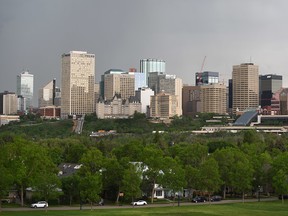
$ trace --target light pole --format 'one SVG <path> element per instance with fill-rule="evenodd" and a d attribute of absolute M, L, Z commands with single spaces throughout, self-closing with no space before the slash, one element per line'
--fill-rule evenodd
<path fill-rule="evenodd" d="M 262 186 L 258 185 L 258 202 L 260 202 L 260 193 L 261 187 Z"/>

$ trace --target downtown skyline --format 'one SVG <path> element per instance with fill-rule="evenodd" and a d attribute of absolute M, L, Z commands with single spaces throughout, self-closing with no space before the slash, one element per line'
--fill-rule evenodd
<path fill-rule="evenodd" d="M 259 66 L 259 74 L 277 74 L 283 76 L 283 87 L 288 87 L 288 79 L 287 75 L 288 66 L 286 61 L 288 50 L 287 41 L 288 31 L 283 27 L 288 19 L 285 9 L 288 3 L 283 0 L 269 1 L 265 0 L 245 1 L 230 1 L 226 0 L 212 1 L 193 1 L 182 0 L 178 1 L 126 0 L 118 1 L 114 0 L 102 1 L 41 1 L 29 0 L 25 1 L 15 0 L 1 0 L 0 8 L 0 91 L 16 91 L 16 77 L 24 70 L 28 69 L 34 76 L 36 99 L 38 89 L 42 87 L 52 79 L 56 77 L 58 87 L 61 82 L 61 54 L 74 50 L 85 51 L 95 54 L 95 74 L 96 82 L 100 82 L 100 76 L 106 71 L 112 68 L 127 70 L 132 67 L 140 71 L 140 60 L 150 58 L 163 59 L 166 63 L 166 74 L 173 74 L 182 79 L 184 84 L 195 85 L 195 73 L 200 71 L 204 56 L 207 56 L 203 70 L 219 72 L 219 81 L 227 85 L 232 75 L 232 66 L 251 61 Z"/>

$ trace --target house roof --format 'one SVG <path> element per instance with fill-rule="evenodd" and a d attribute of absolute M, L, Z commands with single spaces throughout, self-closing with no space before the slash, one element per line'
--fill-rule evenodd
<path fill-rule="evenodd" d="M 58 176 L 61 177 L 66 177 L 74 174 L 75 173 L 81 168 L 82 164 L 70 163 L 61 163 L 58 167 L 59 171 Z"/>

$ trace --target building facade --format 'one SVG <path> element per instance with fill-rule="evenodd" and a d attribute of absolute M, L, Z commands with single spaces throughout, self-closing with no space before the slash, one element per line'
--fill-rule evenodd
<path fill-rule="evenodd" d="M 17 100 L 17 95 L 15 93 L 6 91 L 2 93 L 0 93 L 0 114 L 5 115 L 17 114 L 17 105 L 18 107 Z"/>
<path fill-rule="evenodd" d="M 135 95 L 136 99 L 140 101 L 141 103 L 141 112 L 145 114 L 147 115 L 145 116 L 147 116 L 151 115 L 147 112 L 149 112 L 150 102 L 150 97 L 154 95 L 154 91 L 152 89 L 148 88 L 139 88 L 139 89 L 135 91 Z"/>
<path fill-rule="evenodd" d="M 71 51 L 70 53 L 62 55 L 62 70 L 61 93 L 61 118 L 66 118 L 71 115 L 80 115 L 92 113 L 95 111 L 95 96 L 94 92 L 95 74 L 95 55 L 80 51 Z"/>
<path fill-rule="evenodd" d="M 204 85 L 200 86 L 201 92 L 200 90 L 201 112 L 204 113 L 227 114 L 227 89 L 225 85 L 224 84 L 214 83 L 216 84 Z"/>
<path fill-rule="evenodd" d="M 34 75 L 29 73 L 28 71 L 24 71 L 19 75 L 17 75 L 17 95 L 20 96 L 20 95 L 24 97 L 26 102 L 25 101 L 25 105 L 24 110 L 31 109 L 29 108 L 33 107 L 33 101 L 34 83 Z"/>
<path fill-rule="evenodd" d="M 269 108 L 271 105 L 273 94 L 275 93 L 282 88 L 282 75 L 268 74 L 266 75 L 260 75 L 259 78 L 259 86 L 260 104 L 262 109 L 269 109 Z"/>
<path fill-rule="evenodd" d="M 176 95 L 178 100 L 177 105 L 177 115 L 180 116 L 182 115 L 182 90 L 183 86 L 182 79 L 176 77 L 176 75 L 170 75 L 159 72 L 152 72 L 154 73 L 150 73 L 149 82 L 148 86 L 156 93 L 154 94 L 162 93 L 162 92 L 173 95 Z"/>
<path fill-rule="evenodd" d="M 200 90 L 200 86 L 183 86 L 182 95 L 182 105 L 183 115 L 186 116 L 195 117 L 201 110 Z"/>
<path fill-rule="evenodd" d="M 56 79 L 54 79 L 51 81 L 43 87 L 44 88 L 39 89 L 38 98 L 38 107 L 55 106 L 60 106 L 61 96 L 61 91 L 59 87 L 56 87 Z"/>
<path fill-rule="evenodd" d="M 140 72 L 145 74 L 146 80 L 146 87 L 148 84 L 148 77 L 150 76 L 149 73 L 154 72 L 161 72 L 165 73 L 166 67 L 166 62 L 164 60 L 156 59 L 143 59 L 141 60 L 140 61 Z"/>
<path fill-rule="evenodd" d="M 121 95 L 116 95 L 111 99 L 113 100 L 109 100 L 103 101 L 105 100 L 99 100 L 96 104 L 96 114 L 99 119 L 108 119 L 106 118 L 119 119 L 128 118 L 134 114 L 136 112 L 141 112 L 141 102 L 134 98 L 136 97 L 131 97 L 128 99 L 123 100 L 120 96 Z"/>
<path fill-rule="evenodd" d="M 195 77 L 195 85 L 198 86 L 203 85 L 207 85 L 212 84 L 219 83 L 219 73 L 217 72 L 205 71 L 203 72 L 196 72 Z"/>
<path fill-rule="evenodd" d="M 151 107 L 151 111 L 150 115 L 152 118 L 167 119 L 171 118 L 177 115 L 178 115 L 178 96 L 169 94 L 162 92 L 163 93 L 159 93 L 153 96 L 151 96 L 151 103 L 150 101 Z"/>
<path fill-rule="evenodd" d="M 104 99 L 107 100 L 112 100 L 113 98 L 116 94 L 120 94 L 122 99 L 127 99 L 130 97 L 135 95 L 135 77 L 133 73 L 132 74 L 126 73 L 119 73 L 115 74 L 113 73 L 111 74 L 105 74 L 104 77 Z"/>
<path fill-rule="evenodd" d="M 248 108 L 258 108 L 259 104 L 259 71 L 258 66 L 253 64 L 254 63 L 244 63 L 242 64 L 233 66 L 232 76 L 233 94 L 233 113 L 236 113 L 236 111 L 240 111 L 241 112 Z"/>

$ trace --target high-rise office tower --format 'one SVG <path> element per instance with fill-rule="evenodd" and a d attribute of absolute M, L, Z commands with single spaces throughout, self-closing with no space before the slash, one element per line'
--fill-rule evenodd
<path fill-rule="evenodd" d="M 269 74 L 267 75 L 260 75 L 259 78 L 259 88 L 260 100 L 260 104 L 262 108 L 271 106 L 271 101 L 274 93 L 281 89 L 282 87 L 282 77 L 281 75 Z"/>
<path fill-rule="evenodd" d="M 134 74 L 124 73 L 119 73 L 117 74 L 114 73 L 110 74 L 105 74 L 104 77 L 104 96 L 105 100 L 111 100 L 116 94 L 121 96 L 121 99 L 129 99 L 130 96 L 134 96 L 135 94 L 135 78 Z"/>
<path fill-rule="evenodd" d="M 164 93 L 172 95 L 176 95 L 178 100 L 177 105 L 177 115 L 180 116 L 182 115 L 182 90 L 183 86 L 182 79 L 176 77 L 176 75 L 170 75 L 159 72 L 154 72 L 150 73 L 150 74 L 148 87 L 152 89 L 155 93 L 156 94 L 164 92 Z"/>
<path fill-rule="evenodd" d="M 178 115 L 178 106 L 177 104 L 179 100 L 176 98 L 179 96 L 168 94 L 163 92 L 152 96 L 151 97 L 151 103 L 150 101 L 151 109 L 151 117 L 156 118 L 168 118 Z"/>
<path fill-rule="evenodd" d="M 219 83 L 219 73 L 217 72 L 205 71 L 203 72 L 198 72 L 195 74 L 195 78 L 196 86 L 203 85 L 207 85 L 212 84 Z"/>
<path fill-rule="evenodd" d="M 258 108 L 259 104 L 259 77 L 258 66 L 253 64 L 254 63 L 244 63 L 242 64 L 233 66 L 232 78 L 233 92 L 233 113 L 236 113 L 237 110 L 242 111 L 243 111 L 248 108 Z"/>
<path fill-rule="evenodd" d="M 186 116 L 195 117 L 201 111 L 200 107 L 201 109 L 200 91 L 201 93 L 200 87 L 202 86 L 183 86 L 182 93 L 182 105 L 183 115 Z"/>
<path fill-rule="evenodd" d="M 32 107 L 33 105 L 33 97 L 34 79 L 34 75 L 30 74 L 29 73 L 28 71 L 24 71 L 19 75 L 17 75 L 17 95 L 20 96 L 20 95 L 25 98 L 26 102 L 26 104 L 23 111 L 28 109 Z"/>
<path fill-rule="evenodd" d="M 154 59 L 143 59 L 141 60 L 140 61 L 140 72 L 144 73 L 146 78 L 146 87 L 148 84 L 149 73 L 154 72 L 161 72 L 165 73 L 166 64 L 164 60 Z"/>
<path fill-rule="evenodd" d="M 39 107 L 54 106 L 60 106 L 60 102 L 61 92 L 59 87 L 56 87 L 56 79 L 54 79 L 51 81 L 43 87 L 44 88 L 39 89 L 38 98 L 38 105 Z"/>
<path fill-rule="evenodd" d="M 71 51 L 70 53 L 62 55 L 62 70 L 61 93 L 61 118 L 66 118 L 70 115 L 81 115 L 95 112 L 95 96 L 94 92 L 95 72 L 95 55 L 86 53 L 88 52 L 78 51 Z"/>
<path fill-rule="evenodd" d="M 209 113 L 226 114 L 227 110 L 227 88 L 224 84 L 216 83 L 214 84 L 207 85 L 203 85 L 200 87 L 201 91 L 200 91 L 201 111 L 203 113 Z"/>

